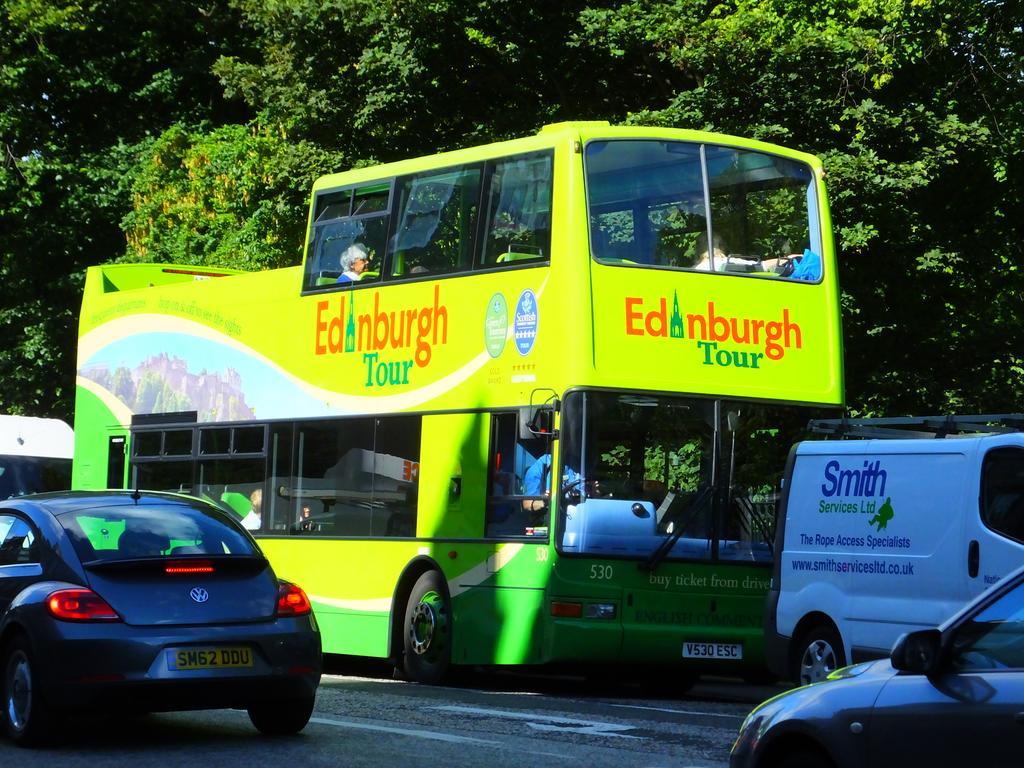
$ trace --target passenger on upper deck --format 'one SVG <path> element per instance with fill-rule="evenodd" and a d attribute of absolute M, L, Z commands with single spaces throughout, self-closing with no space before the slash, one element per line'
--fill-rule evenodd
<path fill-rule="evenodd" d="M 337 282 L 342 284 L 356 282 L 360 280 L 370 261 L 368 250 L 362 243 L 353 243 L 341 254 L 340 263 L 343 273 L 338 277 Z"/>
<path fill-rule="evenodd" d="M 782 276 L 795 280 L 816 281 L 821 277 L 821 260 L 817 253 L 809 249 L 805 249 L 802 255 L 795 254 L 790 256 L 775 260 L 776 264 L 775 271 Z"/>
<path fill-rule="evenodd" d="M 760 259 L 753 257 L 730 255 L 727 250 L 723 238 L 716 231 L 713 235 L 713 256 L 709 254 L 706 235 L 701 233 L 696 241 L 697 261 L 690 268 L 705 271 L 721 271 L 773 273 L 779 276 L 796 280 L 815 281 L 821 277 L 821 259 L 815 252 L 806 248 L 802 254 L 791 254 L 775 258 Z"/>
<path fill-rule="evenodd" d="M 706 271 L 723 271 L 728 258 L 723 239 L 717 232 L 713 236 L 713 252 L 709 251 L 706 233 L 701 233 L 698 237 L 696 244 L 697 259 L 691 268 Z"/>

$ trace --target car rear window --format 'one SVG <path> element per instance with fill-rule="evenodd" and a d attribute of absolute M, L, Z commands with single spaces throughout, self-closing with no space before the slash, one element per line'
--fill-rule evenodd
<path fill-rule="evenodd" d="M 244 534 L 222 519 L 219 511 L 186 506 L 148 505 L 82 509 L 64 514 L 58 518 L 70 537 L 82 562 L 121 560 L 148 557 L 176 557 L 190 555 L 229 555 L 250 556 L 256 554 L 252 543 Z"/>

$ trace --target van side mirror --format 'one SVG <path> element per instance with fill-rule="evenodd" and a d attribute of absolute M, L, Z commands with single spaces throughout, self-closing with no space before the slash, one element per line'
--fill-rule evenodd
<path fill-rule="evenodd" d="M 929 675 L 938 670 L 941 649 L 942 635 L 938 629 L 926 629 L 903 634 L 895 643 L 891 652 L 891 663 L 894 669 L 908 673 Z"/>

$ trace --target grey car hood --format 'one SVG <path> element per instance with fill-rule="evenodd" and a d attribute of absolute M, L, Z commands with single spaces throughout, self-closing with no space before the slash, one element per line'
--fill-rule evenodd
<path fill-rule="evenodd" d="M 771 730 L 799 730 L 811 733 L 818 731 L 848 731 L 850 724 L 868 718 L 879 693 L 896 674 L 887 658 L 850 666 L 836 671 L 827 680 L 787 691 L 762 703 L 749 714 L 741 730 L 753 727 L 762 735 Z"/>

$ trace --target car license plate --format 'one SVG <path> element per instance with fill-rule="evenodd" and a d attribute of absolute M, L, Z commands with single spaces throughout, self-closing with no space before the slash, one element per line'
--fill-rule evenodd
<path fill-rule="evenodd" d="M 700 642 L 683 642 L 682 658 L 742 660 L 743 656 L 743 645 L 736 643 Z"/>
<path fill-rule="evenodd" d="M 201 648 L 179 649 L 167 651 L 167 659 L 169 670 L 187 670 L 225 668 L 245 668 L 253 666 L 253 657 L 251 648 L 243 647 L 222 647 L 218 648 Z"/>

